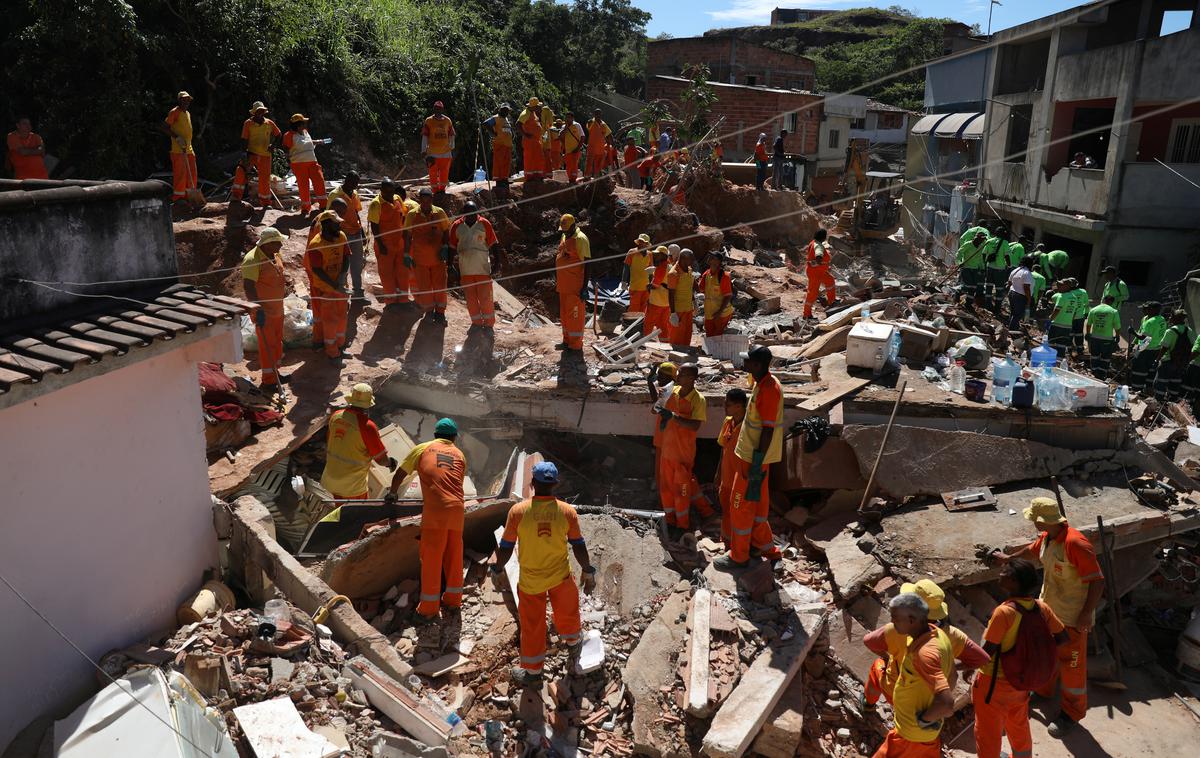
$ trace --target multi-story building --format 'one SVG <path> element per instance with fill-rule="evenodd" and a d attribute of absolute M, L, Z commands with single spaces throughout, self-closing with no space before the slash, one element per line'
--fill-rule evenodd
<path fill-rule="evenodd" d="M 816 160 L 809 187 L 817 203 L 831 201 L 845 170 L 852 123 L 866 118 L 869 99 L 861 95 L 824 95 Z"/>
<path fill-rule="evenodd" d="M 1136 299 L 1154 297 L 1165 284 L 1181 278 L 1192 267 L 1200 248 L 1200 19 L 1195 0 L 1120 0 L 1098 8 L 1080 7 L 999 32 L 993 38 L 998 44 L 986 81 L 986 123 L 980 179 L 980 214 L 993 213 L 1007 220 L 1014 231 L 1071 254 L 1070 272 L 1093 289 L 1102 266 L 1115 265 Z"/>
<path fill-rule="evenodd" d="M 658 40 L 652 40 L 647 43 L 647 80 L 657 76 L 679 76 L 691 65 L 702 64 L 708 66 L 711 81 L 749 86 L 770 87 L 787 90 L 812 90 L 815 82 L 815 64 L 811 59 L 771 49 L 743 41 L 731 36 L 703 36 L 699 37 Z"/>
<path fill-rule="evenodd" d="M 873 145 L 884 144 L 893 144 L 902 145 L 906 142 L 909 129 L 909 112 L 902 108 L 886 104 L 872 99 L 868 99 L 865 114 L 860 118 L 854 119 L 850 126 L 850 138 L 855 139 L 865 139 Z"/>

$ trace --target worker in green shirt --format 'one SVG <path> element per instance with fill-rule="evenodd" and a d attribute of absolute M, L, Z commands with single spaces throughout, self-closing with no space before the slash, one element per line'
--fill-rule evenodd
<path fill-rule="evenodd" d="M 995 234 L 985 242 L 982 253 L 986 263 L 985 298 L 988 308 L 994 313 L 999 314 L 1001 295 L 1007 288 L 1008 276 L 1011 269 L 1009 265 L 1009 246 L 1007 230 L 1001 226 L 997 228 Z"/>
<path fill-rule="evenodd" d="M 1064 276 L 1065 276 L 1070 259 L 1069 254 L 1061 250 L 1054 250 L 1045 254 L 1042 259 L 1043 267 L 1043 272 L 1049 281 L 1055 281 Z"/>
<path fill-rule="evenodd" d="M 1183 310 L 1175 310 L 1170 317 L 1170 324 L 1166 330 L 1161 341 L 1158 357 L 1158 368 L 1154 384 L 1154 396 L 1163 402 L 1179 397 L 1182 387 L 1182 379 L 1185 367 L 1190 357 L 1192 342 L 1187 324 L 1187 313 Z"/>
<path fill-rule="evenodd" d="M 960 246 L 968 242 L 975 240 L 977 234 L 982 233 L 984 234 L 985 239 L 990 236 L 990 233 L 986 226 L 982 221 L 979 224 L 964 231 L 960 237 Z"/>
<path fill-rule="evenodd" d="M 1150 378 L 1154 374 L 1159 356 L 1159 349 L 1167 327 L 1166 319 L 1161 316 L 1161 303 L 1153 300 L 1142 305 L 1143 317 L 1139 327 L 1131 336 L 1131 350 L 1133 357 L 1130 367 L 1130 388 L 1136 391 L 1144 391 Z"/>
<path fill-rule="evenodd" d="M 969 291 L 971 298 L 976 302 L 982 295 L 982 288 L 986 262 L 984 257 L 983 250 L 987 241 L 987 231 L 978 231 L 972 239 L 962 244 L 959 249 L 956 258 L 956 262 L 959 267 L 959 271 L 961 286 L 964 291 Z"/>
<path fill-rule="evenodd" d="M 1114 307 L 1119 310 L 1123 304 L 1129 300 L 1129 289 L 1127 283 L 1119 278 L 1116 268 L 1112 266 L 1106 266 L 1101 273 L 1103 278 L 1104 286 L 1101 295 L 1101 300 L 1111 295 L 1114 299 Z"/>
<path fill-rule="evenodd" d="M 1032 301 L 1030 304 L 1030 313 L 1032 314 L 1039 309 L 1039 304 L 1042 294 L 1046 292 L 1047 286 L 1047 281 L 1045 277 L 1036 267 L 1036 259 L 1030 254 L 1029 258 L 1033 261 L 1031 275 L 1033 280 L 1032 297 Z"/>
<path fill-rule="evenodd" d="M 1103 381 L 1108 378 L 1111 365 L 1111 355 L 1115 352 L 1120 326 L 1119 313 L 1113 304 L 1114 298 L 1110 295 L 1090 310 L 1085 320 L 1085 329 L 1087 338 L 1088 350 L 1091 356 L 1091 368 L 1095 377 Z"/>
<path fill-rule="evenodd" d="M 1029 240 L 1027 235 L 1022 235 L 1018 240 L 1009 242 L 1008 249 L 1008 262 L 1010 268 L 1016 268 L 1020 263 L 1026 254 L 1026 247 Z"/>
<path fill-rule="evenodd" d="M 1185 398 L 1192 403 L 1194 414 L 1196 404 L 1200 397 L 1200 336 L 1197 336 L 1192 345 L 1190 361 L 1184 372 L 1182 387 L 1182 391 Z"/>
<path fill-rule="evenodd" d="M 1072 322 L 1072 340 L 1074 348 L 1079 352 L 1083 352 L 1084 344 L 1084 329 L 1085 321 L 1089 311 L 1090 301 L 1088 293 L 1075 278 L 1069 278 L 1071 289 L 1070 294 L 1075 300 L 1075 310 Z"/>
<path fill-rule="evenodd" d="M 1055 283 L 1056 292 L 1051 297 L 1051 308 L 1050 321 L 1047 331 L 1049 344 L 1059 352 L 1060 358 L 1065 358 L 1070 347 L 1072 322 L 1075 310 L 1075 298 L 1071 295 L 1067 280 L 1062 280 Z"/>

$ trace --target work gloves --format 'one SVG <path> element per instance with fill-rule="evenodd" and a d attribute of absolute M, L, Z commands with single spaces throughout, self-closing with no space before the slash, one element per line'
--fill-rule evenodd
<path fill-rule="evenodd" d="M 678 327 L 680 322 L 679 315 L 676 313 L 671 313 L 669 318 L 669 322 L 672 327 Z"/>
<path fill-rule="evenodd" d="M 439 251 L 439 258 L 443 263 L 448 262 L 450 253 L 450 249 L 448 245 L 442 245 Z"/>
<path fill-rule="evenodd" d="M 266 318 L 265 310 L 261 306 L 256 310 L 254 318 L 256 326 L 259 328 L 265 328 Z"/>
<path fill-rule="evenodd" d="M 761 498 L 762 485 L 765 474 L 765 468 L 763 464 L 766 452 L 757 450 L 753 452 L 745 497 L 745 500 L 751 502 L 758 502 Z"/>
<path fill-rule="evenodd" d="M 489 568 L 489 573 L 494 589 L 501 592 L 508 588 L 508 583 L 507 576 L 502 567 L 492 564 Z"/>
<path fill-rule="evenodd" d="M 594 592 L 596 585 L 596 571 L 583 571 L 581 575 L 580 584 L 582 591 L 586 594 L 590 595 Z"/>
<path fill-rule="evenodd" d="M 405 266 L 410 269 L 415 269 L 415 261 L 410 255 L 405 254 L 403 261 Z"/>
<path fill-rule="evenodd" d="M 389 491 L 384 495 L 383 500 L 385 505 L 390 507 L 396 505 L 398 501 L 398 493 Z"/>
<path fill-rule="evenodd" d="M 936 729 L 940 730 L 942 723 L 941 721 L 926 721 L 924 718 L 924 711 L 920 711 L 916 716 L 918 725 L 923 729 L 931 730 Z"/>
<path fill-rule="evenodd" d="M 660 430 L 665 430 L 671 418 L 673 418 L 673 412 L 664 408 L 659 411 L 660 419 Z"/>

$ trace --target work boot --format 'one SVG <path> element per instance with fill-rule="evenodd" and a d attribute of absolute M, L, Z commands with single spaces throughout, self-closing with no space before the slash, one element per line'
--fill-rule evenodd
<path fill-rule="evenodd" d="M 565 342 L 562 342 L 555 344 L 554 349 L 560 351 L 564 351 L 568 350 L 568 346 Z"/>
<path fill-rule="evenodd" d="M 1061 740 L 1077 723 L 1065 714 L 1062 714 L 1048 726 L 1047 731 L 1050 736 Z"/>
<path fill-rule="evenodd" d="M 418 626 L 427 626 L 434 623 L 438 620 L 438 614 L 427 616 L 418 612 L 414 609 L 411 616 L 411 619 L 414 624 Z"/>
<path fill-rule="evenodd" d="M 675 525 L 666 525 L 666 533 L 669 540 L 673 542 L 677 542 L 681 540 L 687 531 L 685 528 Z"/>
<path fill-rule="evenodd" d="M 741 570 L 749 567 L 751 561 L 742 562 L 738 562 L 733 559 L 731 555 L 727 553 L 713 560 L 712 565 L 719 570 L 726 571 Z"/>
<path fill-rule="evenodd" d="M 519 686 L 528 687 L 540 686 L 543 682 L 543 676 L 541 672 L 534 673 L 526 670 L 520 667 L 514 667 L 510 672 L 512 680 Z"/>

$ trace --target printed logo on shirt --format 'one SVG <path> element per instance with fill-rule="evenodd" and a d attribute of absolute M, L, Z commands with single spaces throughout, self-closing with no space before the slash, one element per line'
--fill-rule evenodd
<path fill-rule="evenodd" d="M 448 469 L 453 469 L 456 459 L 452 456 L 441 453 L 436 453 L 436 467 Z"/>
<path fill-rule="evenodd" d="M 551 522 L 537 522 L 537 537 L 550 537 L 552 534 Z"/>

